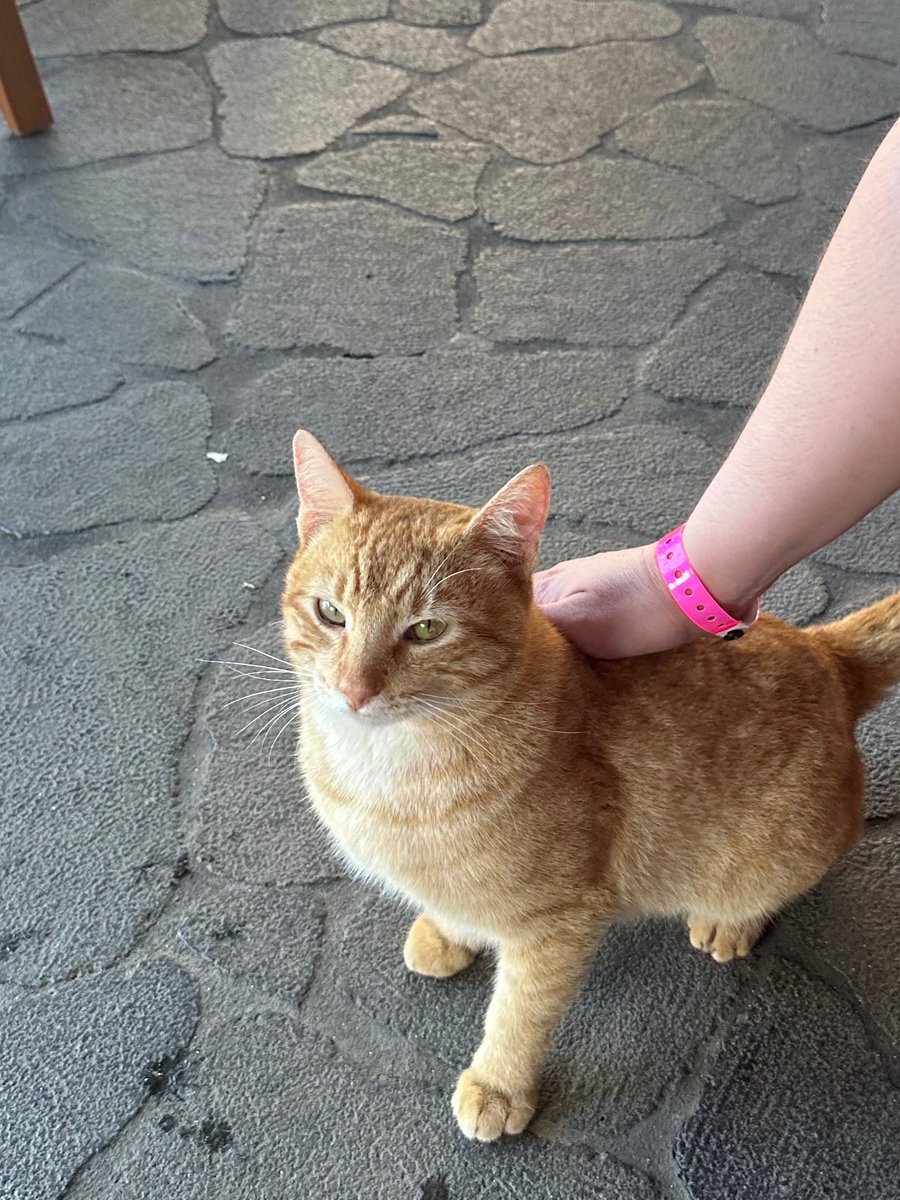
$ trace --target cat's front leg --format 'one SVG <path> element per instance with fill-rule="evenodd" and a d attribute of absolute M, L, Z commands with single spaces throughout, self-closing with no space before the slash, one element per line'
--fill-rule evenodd
<path fill-rule="evenodd" d="M 592 920 L 586 928 L 547 932 L 539 937 L 500 944 L 498 966 L 493 995 L 485 1019 L 485 1034 L 469 1068 L 461 1074 L 452 1098 L 453 1110 L 465 1136 L 484 1141 L 494 1140 L 503 1133 L 516 1134 L 524 1131 L 537 1105 L 539 1075 L 553 1029 L 568 1006 L 592 956 L 602 930 L 600 923 Z"/>

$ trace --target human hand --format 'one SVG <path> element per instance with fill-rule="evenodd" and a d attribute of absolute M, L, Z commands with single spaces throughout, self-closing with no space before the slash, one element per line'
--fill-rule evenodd
<path fill-rule="evenodd" d="M 641 547 L 600 553 L 590 557 L 565 561 L 534 576 L 534 596 L 546 614 L 569 640 L 588 655 L 599 658 L 617 658 L 656 652 L 671 648 L 701 635 L 673 601 L 659 573 L 655 558 L 655 545 L 649 544 Z"/>

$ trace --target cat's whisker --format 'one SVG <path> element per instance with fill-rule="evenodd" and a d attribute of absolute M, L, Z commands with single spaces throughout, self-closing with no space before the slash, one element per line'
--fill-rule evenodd
<path fill-rule="evenodd" d="M 275 743 L 282 732 L 292 724 L 299 716 L 299 705 L 287 710 L 287 721 L 278 727 L 270 744 L 266 762 L 271 762 L 271 758 Z M 270 728 L 274 728 L 285 713 L 282 713 L 270 723 Z M 262 740 L 262 747 L 265 748 L 267 734 L 264 734 Z"/>
<path fill-rule="evenodd" d="M 499 763 L 490 746 L 480 733 L 476 733 L 466 719 L 455 714 L 441 714 L 447 719 L 454 723 L 456 727 L 466 734 L 471 740 L 492 763 L 499 768 Z"/>
<path fill-rule="evenodd" d="M 461 746 L 466 755 L 473 759 L 475 757 L 470 746 L 468 746 L 462 738 L 456 734 L 450 725 L 444 721 L 443 715 L 423 702 L 417 702 L 420 707 L 420 712 L 432 719 Z"/>
<path fill-rule="evenodd" d="M 540 732 L 555 733 L 570 735 L 579 735 L 583 730 L 563 729 L 548 726 L 539 721 L 529 721 L 519 716 L 514 717 L 496 710 L 488 711 L 465 706 L 464 713 L 469 714 L 477 721 L 482 724 L 496 721 Z M 422 693 L 423 698 L 456 705 L 460 702 L 448 697 Z"/>
<path fill-rule="evenodd" d="M 473 744 L 468 747 L 471 754 L 473 746 L 486 756 L 489 761 L 496 765 L 496 758 L 489 747 L 464 718 L 437 705 L 428 705 L 428 702 L 424 702 L 432 717 L 446 728 L 457 730 Z"/>
<path fill-rule="evenodd" d="M 456 782 L 444 761 L 432 757 L 429 762 L 429 768 L 437 771 L 451 789 Z M 410 697 L 408 701 L 412 716 L 423 717 L 429 720 L 433 718 L 433 714 L 424 704 L 420 704 L 416 697 Z"/>
<path fill-rule="evenodd" d="M 290 678 L 292 673 L 285 673 L 284 675 L 264 674 L 256 672 L 236 670 L 232 670 L 228 673 L 238 678 L 277 684 L 286 683 Z"/>
<path fill-rule="evenodd" d="M 232 670 L 232 673 L 241 678 L 259 681 L 273 686 L 268 690 L 299 686 L 315 677 L 315 673 L 312 668 L 304 667 L 276 674 L 259 674 L 254 671 L 248 671 Z M 262 690 L 253 693 L 249 693 L 248 696 L 263 694 Z"/>
<path fill-rule="evenodd" d="M 239 678 L 262 682 L 278 684 L 287 684 L 289 676 L 282 677 L 253 674 L 248 672 L 233 672 Z M 296 673 L 291 672 L 291 675 L 296 677 Z"/>
<path fill-rule="evenodd" d="M 199 661 L 209 664 L 252 669 L 253 671 L 287 674 L 291 673 L 294 668 L 268 666 L 270 665 L 236 660 L 215 660 L 203 659 Z"/>
<path fill-rule="evenodd" d="M 285 713 L 299 707 L 299 702 L 293 699 L 277 706 L 278 710 L 272 718 L 263 726 L 259 729 L 251 740 L 248 746 L 252 746 L 259 738 L 262 738 L 262 747 L 265 748 L 265 738 L 268 731 Z"/>
<path fill-rule="evenodd" d="M 281 686 L 290 686 L 289 679 L 298 682 L 306 682 L 310 681 L 315 677 L 315 673 L 311 670 L 291 672 L 290 676 L 282 677 L 253 675 L 253 674 L 238 672 L 237 674 L 239 678 Z"/>
<path fill-rule="evenodd" d="M 508 818 L 517 839 L 521 836 L 513 801 L 508 792 L 508 779 L 488 770 L 487 778 L 501 789 L 501 795 L 505 796 L 505 803 Z M 438 710 L 431 709 L 430 714 L 439 725 L 443 725 L 443 719 L 447 714 Z M 481 744 L 485 754 L 496 764 L 488 749 Z M 444 725 L 445 731 L 452 734 L 451 727 Z M 479 767 L 483 770 L 485 765 L 479 762 Z"/>
<path fill-rule="evenodd" d="M 285 701 L 285 697 L 281 697 L 271 705 L 255 716 L 247 724 L 237 731 L 237 735 L 242 733 L 275 709 L 280 708 L 286 703 L 295 703 L 294 697 L 289 701 Z"/>
<path fill-rule="evenodd" d="M 249 712 L 260 708 L 268 702 L 266 701 L 261 701 L 249 707 Z M 285 697 L 282 698 L 285 702 L 291 698 Z M 301 697 L 297 697 L 298 701 Z"/>
<path fill-rule="evenodd" d="M 234 700 L 230 700 L 221 705 L 222 709 L 230 708 L 234 704 L 241 704 L 251 700 L 256 696 L 264 696 L 266 700 L 257 700 L 256 703 L 250 704 L 251 709 L 261 707 L 268 702 L 268 696 L 282 695 L 286 699 L 288 692 L 292 692 L 296 696 L 300 697 L 300 684 L 291 684 L 282 688 L 269 688 L 264 691 L 251 691 L 249 696 L 235 696 Z"/>
<path fill-rule="evenodd" d="M 458 542 L 453 544 L 445 556 L 442 558 L 425 583 L 422 588 L 423 593 L 427 594 L 431 586 L 434 579 L 460 547 L 462 542 Z"/>
<path fill-rule="evenodd" d="M 233 644 L 250 652 L 261 655 L 273 661 L 288 667 L 292 665 L 289 661 L 249 645 L 235 642 Z"/>
<path fill-rule="evenodd" d="M 489 747 L 462 717 L 450 713 L 439 706 L 423 700 L 423 705 L 437 723 L 443 726 L 446 732 L 456 731 L 461 735 L 466 735 L 474 745 L 487 759 L 495 767 L 499 766 L 496 758 Z M 505 782 L 502 776 L 489 767 L 488 772 L 493 782 L 498 783 Z M 461 742 L 469 754 L 475 757 L 471 746 Z M 484 769 L 484 763 L 479 763 L 480 768 Z"/>
<path fill-rule="evenodd" d="M 253 681 L 261 682 L 275 686 L 283 685 L 287 685 L 292 679 L 297 677 L 297 673 L 293 672 L 282 675 L 272 675 L 238 671 L 235 671 L 231 673 L 241 679 L 247 679 Z"/>
<path fill-rule="evenodd" d="M 424 693 L 421 692 L 416 694 L 416 699 L 420 699 L 426 701 L 430 701 L 438 705 L 443 712 L 456 712 L 457 701 L 453 700 L 449 697 L 436 694 Z"/>
<path fill-rule="evenodd" d="M 281 736 L 296 720 L 299 715 L 299 709 L 291 712 L 287 720 L 278 730 L 271 744 L 267 761 L 271 761 L 271 757 L 277 742 Z"/>
<path fill-rule="evenodd" d="M 290 669 L 270 668 L 256 664 L 243 663 L 239 666 L 246 669 L 242 671 L 238 670 L 234 673 L 247 675 L 252 674 L 257 675 L 262 678 L 269 679 L 275 682 L 279 682 L 279 676 L 291 676 L 304 673 L 308 674 L 312 672 L 312 667 L 307 665 L 294 665 Z"/>
<path fill-rule="evenodd" d="M 534 731 L 568 735 L 577 735 L 583 732 L 582 730 L 562 729 L 547 726 L 538 721 L 533 722 L 495 712 L 490 714 L 484 714 L 483 720 L 492 720 Z"/>
<path fill-rule="evenodd" d="M 429 592 L 433 594 L 441 586 L 449 580 L 460 575 L 467 573 L 481 571 L 482 567 L 469 567 L 453 572 L 434 583 L 429 586 Z"/>
<path fill-rule="evenodd" d="M 478 723 L 479 730 L 488 720 L 494 719 L 504 722 L 515 723 L 515 718 L 504 717 L 500 714 L 493 713 L 487 714 L 468 709 L 465 715 L 457 713 L 448 713 L 446 709 L 441 707 L 442 713 L 464 723 L 471 737 L 475 739 L 476 735 L 469 722 Z M 572 734 L 580 732 L 571 730 L 560 731 L 549 729 L 537 723 L 521 722 L 522 728 L 533 732 L 558 732 Z M 528 747 L 532 754 L 545 759 L 549 757 L 549 749 L 540 750 L 532 744 Z M 429 694 L 421 694 L 424 700 L 446 701 L 446 697 L 429 696 Z M 480 732 L 477 736 L 482 746 L 483 744 Z M 489 752 L 486 746 L 484 752 Z"/>
<path fill-rule="evenodd" d="M 260 696 L 266 697 L 281 693 L 291 692 L 298 693 L 301 684 L 291 684 L 263 690 L 236 697 L 222 705 L 221 709 L 245 702 Z"/>

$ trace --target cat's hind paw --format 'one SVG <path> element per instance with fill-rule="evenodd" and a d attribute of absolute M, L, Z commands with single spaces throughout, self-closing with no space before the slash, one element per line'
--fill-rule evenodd
<path fill-rule="evenodd" d="M 746 957 L 757 941 L 765 926 L 766 922 L 764 918 L 755 918 L 739 923 L 716 922 L 692 915 L 688 921 L 690 941 L 693 947 L 706 952 L 718 963 L 728 962 L 735 957 Z"/>
<path fill-rule="evenodd" d="M 468 1138 L 483 1141 L 493 1141 L 502 1134 L 519 1134 L 526 1128 L 535 1111 L 537 1099 L 536 1087 L 528 1094 L 512 1095 L 481 1082 L 471 1067 L 460 1075 L 452 1099 L 453 1110 L 462 1131 Z"/>
<path fill-rule="evenodd" d="M 423 975 L 441 978 L 452 976 L 470 965 L 476 955 L 474 950 L 450 941 L 427 916 L 419 916 L 410 928 L 404 947 L 404 960 L 409 970 Z"/>

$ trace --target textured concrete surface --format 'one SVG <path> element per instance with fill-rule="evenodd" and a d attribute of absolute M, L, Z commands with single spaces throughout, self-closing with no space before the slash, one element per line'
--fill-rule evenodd
<path fill-rule="evenodd" d="M 783 285 L 755 272 L 727 271 L 711 282 L 677 329 L 664 336 L 646 358 L 644 379 L 651 387 L 671 399 L 742 405 L 752 404 L 772 367 L 768 348 L 782 346 L 796 313 L 797 300 Z M 792 246 L 787 254 L 793 262 L 795 251 Z M 716 354 L 708 353 L 711 346 L 716 346 Z"/>
<path fill-rule="evenodd" d="M 96 0 L 79 11 L 78 20 L 72 20 L 72 7 L 68 0 L 45 0 L 31 7 L 24 19 L 29 42 L 35 54 L 45 56 L 81 54 L 106 51 L 168 51 L 184 49 L 199 42 L 205 35 L 209 10 L 209 0 L 158 0 L 151 6 L 137 6 L 130 0 Z"/>
<path fill-rule="evenodd" d="M 760 271 L 795 276 L 807 282 L 811 279 L 823 250 L 837 225 L 838 217 L 820 206 L 805 199 L 799 199 L 768 208 L 747 222 L 730 240 L 742 261 Z"/>
<path fill-rule="evenodd" d="M 384 65 L 352 61 L 329 50 L 282 38 L 255 42 L 241 41 L 220 45 L 209 54 L 209 68 L 222 97 L 220 108 L 223 147 L 231 153 L 262 158 L 283 157 L 322 149 L 350 127 L 360 117 L 391 102 L 407 88 L 407 77 L 399 70 Z"/>
<path fill-rule="evenodd" d="M 509 434 L 538 434 L 590 425 L 614 414 L 634 389 L 632 356 L 620 349 L 539 351 L 527 356 L 486 351 L 479 343 L 460 341 L 460 345 L 420 356 L 349 360 L 345 358 L 297 359 L 267 372 L 261 386 L 254 381 L 241 402 L 242 411 L 228 431 L 227 441 L 241 464 L 254 473 L 281 475 L 285 469 L 285 445 L 300 422 L 316 432 L 346 462 L 370 458 L 417 459 L 422 449 L 423 428 L 442 450 L 458 451 L 492 441 L 490 429 L 502 426 Z M 394 412 L 387 428 L 384 424 L 384 413 Z M 572 397 L 569 403 L 559 403 L 563 394 Z"/>
<path fill-rule="evenodd" d="M 263 196 L 263 175 L 257 166 L 229 158 L 211 145 L 104 167 L 90 166 L 36 180 L 19 189 L 11 213 L 25 228 L 32 220 L 45 231 L 58 233 L 79 243 L 86 243 L 134 267 L 194 280 L 206 281 L 231 278 L 243 266 L 249 222 Z M 130 205 L 129 198 L 137 193 L 143 199 L 139 209 Z"/>
<path fill-rule="evenodd" d="M 900 81 L 894 69 L 866 58 L 832 53 L 812 35 L 789 23 L 738 17 L 707 17 L 699 23 L 696 34 L 708 55 L 709 68 L 716 84 L 725 92 L 773 109 L 803 125 L 827 131 L 837 131 L 866 123 L 895 112 L 900 102 Z M 784 71 L 785 61 L 790 61 L 791 71 Z"/>
<path fill-rule="evenodd" d="M 572 47 L 615 40 L 650 39 L 672 35 L 681 28 L 682 20 L 674 10 L 648 0 L 614 0 L 600 4 L 586 3 L 582 0 L 559 0 L 550 8 L 539 0 L 501 0 L 485 23 L 471 35 L 469 44 L 485 55 L 501 55 L 554 47 Z"/>
<path fill-rule="evenodd" d="M 204 896 L 189 895 L 183 891 L 155 927 L 152 941 L 160 950 L 187 958 L 196 971 L 211 966 L 230 988 L 250 990 L 291 1004 L 296 996 L 304 993 L 312 980 L 323 935 L 324 905 L 305 887 L 277 888 L 217 885 Z"/>
<path fill-rule="evenodd" d="M 841 50 L 867 55 L 893 63 L 900 62 L 900 40 L 897 36 L 895 19 L 896 12 L 891 0 L 822 0 L 820 31 L 823 37 Z"/>
<path fill-rule="evenodd" d="M 212 128 L 212 100 L 200 72 L 183 60 L 158 56 L 121 57 L 110 55 L 76 61 L 65 59 L 50 62 L 41 73 L 52 109 L 67 114 L 63 130 L 56 124 L 42 138 L 28 142 L 6 138 L 0 141 L 0 173 L 28 173 L 114 158 L 118 156 L 180 148 L 208 139 Z"/>
<path fill-rule="evenodd" d="M 705 180 L 737 198 L 762 204 L 789 198 L 797 193 L 799 172 L 794 157 L 788 150 L 788 129 L 775 115 L 747 104 L 719 99 L 677 99 L 662 103 L 618 129 L 614 138 L 617 146 L 635 156 L 682 169 Z M 833 153 L 824 155 L 827 166 L 831 164 Z"/>
<path fill-rule="evenodd" d="M 701 235 L 724 218 L 724 212 L 706 186 L 677 171 L 645 162 L 626 160 L 611 162 L 589 157 L 576 163 L 547 167 L 520 167 L 496 173 L 492 181 L 480 190 L 483 216 L 500 232 L 510 237 L 539 242 L 608 239 L 636 240 L 651 237 L 680 237 Z M 609 198 L 601 207 L 595 203 L 597 194 Z"/>
<path fill-rule="evenodd" d="M 670 47 L 648 43 L 624 43 L 619 46 L 588 47 L 549 55 L 516 55 L 477 62 L 444 79 L 414 90 L 410 102 L 416 110 L 476 138 L 493 142 L 514 157 L 537 163 L 551 163 L 574 159 L 598 144 L 601 135 L 651 106 L 657 98 L 686 89 L 702 77 L 702 68 Z"/>
<path fill-rule="evenodd" d="M 69 248 L 10 235 L 0 235 L 0 317 L 6 318 L 14 314 L 72 271 L 83 261 L 81 255 Z"/>
<path fill-rule="evenodd" d="M 0 695 L 5 741 L 4 825 L 6 886 L 15 885 L 4 911 L 0 978 L 31 984 L 50 983 L 86 968 L 99 969 L 123 955 L 187 869 L 176 796 L 187 781 L 182 779 L 184 742 L 193 714 L 193 690 L 204 662 L 247 615 L 252 594 L 242 584 L 266 578 L 278 558 L 276 546 L 248 516 L 227 510 L 124 535 L 114 530 L 109 541 L 73 547 L 44 561 L 3 569 L 0 575 L 4 612 L 4 687 Z M 109 449 L 101 444 L 98 471 Z M 47 473 L 66 471 L 59 460 Z"/>
<path fill-rule="evenodd" d="M 725 1036 L 717 1076 L 706 1083 L 697 1108 L 678 1140 L 678 1161 L 691 1196 L 703 1200 L 726 1196 L 739 1200 L 787 1194 L 800 1200 L 816 1200 L 823 1196 L 864 1196 L 869 1200 L 893 1200 L 900 1170 L 900 1094 L 891 1080 L 863 1022 L 848 999 L 801 970 L 775 963 L 767 979 L 758 984 L 739 1021 Z M 827 1136 L 798 1140 L 797 1129 L 812 1125 L 827 1131 Z M 781 1094 L 772 1098 L 773 1077 Z"/>
<path fill-rule="evenodd" d="M 3 331 L 0 335 L 0 376 L 4 380 L 0 395 L 0 419 L 28 416 L 89 402 L 110 394 L 124 376 L 114 366 L 68 350 L 51 342 L 15 332 Z"/>
<path fill-rule="evenodd" d="M 219 0 L 219 13 L 225 24 L 235 31 L 246 33 L 265 34 L 297 32 L 330 24 L 339 21 L 384 17 L 388 12 L 389 0 L 305 0 L 302 4 L 295 0 Z"/>
<path fill-rule="evenodd" d="M 317 38 L 319 43 L 355 56 L 419 71 L 439 72 L 472 60 L 475 56 L 459 36 L 445 29 L 430 28 L 389 21 L 376 21 L 339 26 L 322 31 Z"/>
<path fill-rule="evenodd" d="M 64 1189 L 74 1171 L 118 1133 L 145 1103 L 161 1064 L 175 1059 L 187 1045 L 197 1023 L 197 984 L 174 964 L 161 961 L 128 972 L 116 971 L 68 983 L 42 993 L 24 994 L 0 1012 L 0 1087 L 6 1100 L 0 1118 L 0 1134 L 4 1150 L 0 1165 L 0 1195 L 52 1200 Z"/>
<path fill-rule="evenodd" d="M 476 186 L 490 158 L 489 151 L 484 147 L 464 143 L 437 144 L 425 141 L 408 144 L 401 142 L 382 144 L 374 143 L 342 152 L 326 155 L 297 170 L 296 179 L 299 184 L 324 191 L 380 198 L 421 214 L 453 221 L 472 215 L 476 210 Z"/>
<path fill-rule="evenodd" d="M 49 291 L 21 314 L 16 327 L 24 331 L 85 348 L 109 359 L 139 366 L 144 365 L 190 371 L 212 360 L 215 354 L 202 324 L 186 307 L 183 293 L 145 274 L 97 263 L 85 266 L 66 278 L 59 287 Z"/>
<path fill-rule="evenodd" d="M 289 435 L 306 424 L 369 486 L 477 502 L 530 460 L 546 459 L 555 478 L 542 562 L 638 543 L 684 516 L 717 467 L 769 373 L 829 234 L 900 101 L 900 9 L 888 0 L 418 0 L 34 0 L 21 8 L 58 119 L 49 133 L 0 146 L 0 1200 L 370 1200 L 897 1200 L 900 1171 L 900 692 L 862 723 L 869 821 L 863 843 L 821 886 L 783 912 L 750 960 L 723 968 L 694 953 L 676 921 L 627 925 L 612 931 L 552 1045 L 538 1117 L 524 1137 L 486 1148 L 460 1138 L 446 1094 L 477 1041 L 492 971 L 487 957 L 448 982 L 409 976 L 400 953 L 409 913 L 351 879 L 311 813 L 292 762 L 296 715 L 280 661 L 277 594 L 294 535 Z M 798 624 L 837 615 L 900 586 L 900 498 L 776 583 L 764 606 Z"/>
<path fill-rule="evenodd" d="M 0 428 L 0 454 L 4 483 L 0 523 L 22 536 L 37 533 L 68 532 L 129 519 L 157 519 L 183 517 L 203 506 L 215 492 L 215 478 L 203 452 L 210 426 L 209 402 L 197 387 L 176 383 L 157 383 L 122 389 L 105 404 L 62 413 L 24 429 Z M 65 470 L 55 471 L 51 464 L 65 463 Z"/>
<path fill-rule="evenodd" d="M 391 14 L 400 20 L 414 24 L 446 26 L 450 25 L 469 26 L 477 24 L 482 16 L 482 0 L 393 0 Z"/>
<path fill-rule="evenodd" d="M 484 336 L 500 342 L 525 342 L 549 339 L 560 342 L 638 346 L 652 341 L 669 329 L 697 289 L 724 266 L 724 257 L 711 242 L 701 241 L 693 245 L 664 245 L 656 242 L 628 245 L 601 242 L 583 246 L 521 248 L 501 243 L 486 248 L 474 266 L 478 301 L 473 316 L 473 328 Z"/>
<path fill-rule="evenodd" d="M 380 352 L 417 353 L 447 341 L 457 329 L 456 280 L 464 265 L 466 244 L 464 234 L 363 201 L 343 203 L 298 204 L 261 214 L 253 238 L 253 257 L 244 278 L 231 329 L 236 339 L 246 346 L 262 348 L 325 345 L 361 356 Z M 295 303 L 299 292 L 304 303 Z"/>
<path fill-rule="evenodd" d="M 837 212 L 842 212 L 868 161 L 890 124 L 886 122 L 849 132 L 838 139 L 824 136 L 811 142 L 800 151 L 800 164 L 804 192 L 812 199 Z"/>

